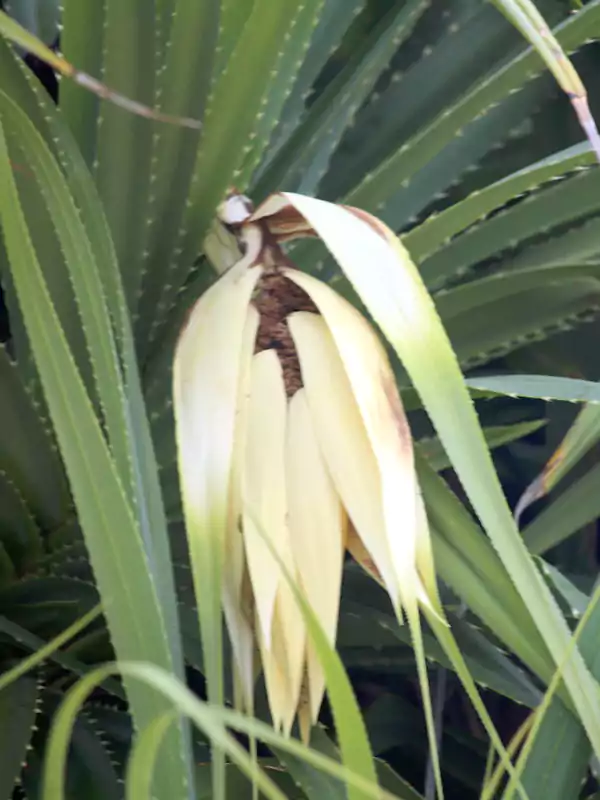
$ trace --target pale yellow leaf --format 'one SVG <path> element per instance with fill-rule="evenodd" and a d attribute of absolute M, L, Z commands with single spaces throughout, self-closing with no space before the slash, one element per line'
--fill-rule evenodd
<path fill-rule="evenodd" d="M 286 270 L 285 275 L 303 288 L 315 303 L 330 331 L 352 388 L 380 473 L 383 507 L 389 548 L 403 603 L 420 592 L 419 579 L 415 568 L 417 528 L 417 483 L 410 431 L 386 354 L 372 328 L 353 306 L 326 285 L 312 277 L 294 270 Z"/>
<path fill-rule="evenodd" d="M 270 710 L 274 727 L 288 736 L 295 715 L 299 697 L 299 688 L 295 692 L 292 684 L 289 658 L 282 632 L 283 623 L 278 596 L 273 613 L 273 629 L 271 635 L 271 645 L 267 647 L 261 632 L 258 632 L 258 640 Z"/>
<path fill-rule="evenodd" d="M 286 461 L 290 533 L 293 552 L 301 586 L 327 637 L 330 644 L 334 644 L 337 627 L 341 587 L 345 532 L 345 519 L 340 500 L 324 462 L 316 437 L 304 389 L 300 389 L 290 401 Z M 307 674 L 311 721 L 316 721 L 325 688 L 325 677 L 317 654 L 309 638 L 307 645 Z"/>
<path fill-rule="evenodd" d="M 297 312 L 289 316 L 288 324 L 299 356 L 306 395 L 319 445 L 334 483 L 353 524 L 371 555 L 381 574 L 394 604 L 398 603 L 399 591 L 396 573 L 393 566 L 384 519 L 381 480 L 376 460 L 352 389 L 330 331 L 321 316 L 306 312 Z"/>
<path fill-rule="evenodd" d="M 270 696 L 276 697 L 276 707 L 271 710 L 286 734 L 291 727 L 297 705 L 305 656 L 306 633 L 301 613 L 291 589 L 283 576 L 265 538 L 295 580 L 296 576 L 287 518 L 287 493 L 285 469 L 285 448 L 287 425 L 287 403 L 282 370 L 276 351 L 266 350 L 254 356 L 248 405 L 242 486 L 243 530 L 248 565 L 256 606 L 267 685 Z M 285 690 L 283 700 L 278 696 L 282 684 Z"/>
<path fill-rule="evenodd" d="M 237 412 L 230 487 L 228 525 L 226 540 L 223 579 L 223 607 L 245 706 L 249 710 L 252 704 L 253 684 L 253 655 L 254 651 L 253 630 L 253 598 L 250 591 L 241 526 L 242 514 L 241 486 L 252 361 L 260 316 L 254 307 L 250 305 L 244 334 L 241 371 L 238 389 Z"/>
<path fill-rule="evenodd" d="M 277 590 L 282 580 L 279 567 L 263 538 L 269 539 L 274 550 L 283 558 L 288 554 L 289 538 L 286 520 L 286 498 L 284 449 L 286 428 L 287 403 L 281 366 L 275 351 L 268 350 L 255 355 L 252 360 L 242 475 L 243 534 L 249 570 L 255 598 L 258 619 L 267 650 L 271 645 L 272 621 Z"/>
<path fill-rule="evenodd" d="M 190 536 L 210 534 L 213 513 L 218 513 L 221 526 L 225 523 L 233 449 L 235 423 L 245 327 L 250 298 L 262 270 L 258 268 L 249 269 L 241 262 L 225 275 L 204 294 L 193 308 L 177 344 L 173 372 L 173 390 L 179 465 L 183 498 Z"/>

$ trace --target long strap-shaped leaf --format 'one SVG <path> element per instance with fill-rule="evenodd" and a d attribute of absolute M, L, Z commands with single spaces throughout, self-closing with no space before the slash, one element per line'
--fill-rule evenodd
<path fill-rule="evenodd" d="M 155 126 L 138 114 L 133 114 L 113 103 L 96 103 L 97 109 L 93 170 L 96 187 L 110 225 L 111 235 L 119 262 L 129 306 L 133 313 L 137 303 L 140 270 L 147 232 L 147 200 L 152 194 L 152 146 Z M 91 7 L 100 4 L 103 8 L 102 27 L 94 34 L 101 37 L 101 61 L 99 75 L 104 83 L 121 94 L 158 111 L 156 85 L 161 69 L 157 49 L 157 36 L 153 6 L 144 0 L 101 0 L 97 3 L 76 4 Z M 181 126 L 161 126 L 181 132 Z M 91 21 L 86 17 L 83 24 L 87 27 Z M 79 90 L 79 97 L 89 93 Z M 73 113 L 73 101 L 70 108 Z"/>
<path fill-rule="evenodd" d="M 100 387 L 103 395 L 120 394 L 122 408 L 113 415 L 112 438 L 122 456 L 123 478 L 131 487 L 146 548 L 150 557 L 165 616 L 173 654 L 180 651 L 176 604 L 165 516 L 147 417 L 142 396 L 132 332 L 117 260 L 106 218 L 91 176 L 72 137 L 51 105 L 44 102 L 43 93 L 34 91 L 18 70 L 12 70 L 11 97 L 27 114 L 28 119 L 13 110 L 13 125 L 23 128 L 22 136 L 17 133 L 16 139 L 23 147 L 28 140 L 38 155 L 24 157 L 31 164 L 29 182 L 43 181 L 42 174 L 49 175 L 50 186 L 38 193 L 43 199 L 40 203 L 48 209 L 48 198 L 59 192 L 73 212 L 73 201 L 78 211 L 65 216 L 60 202 L 49 206 L 50 215 L 61 220 L 60 230 L 73 227 L 89 245 L 95 268 L 87 275 L 77 259 L 69 262 L 71 273 L 64 276 L 67 283 L 71 282 L 84 320 L 85 334 L 92 339 L 98 338 L 105 342 L 104 349 L 111 352 L 111 324 L 119 360 L 124 370 L 122 390 L 120 372 L 109 372 L 114 378 Z M 56 277 L 57 265 L 49 263 L 50 256 L 41 250 L 42 269 L 53 298 L 57 297 L 57 287 L 49 285 Z M 101 328 L 91 329 L 89 323 L 93 307 Z M 44 150 L 41 139 L 56 157 L 61 173 Z M 4 62 L 5 69 L 12 67 L 15 60 L 9 59 Z M 176 655 L 180 673 L 183 669 L 180 655 Z M 126 437 L 120 418 L 131 433 Z M 40 157 L 45 167 L 40 173 Z M 90 346 L 97 347 L 97 342 L 92 341 Z M 60 142 L 60 147 L 54 147 L 54 142 Z M 6 51 L 3 41 L 1 51 Z"/>
<path fill-rule="evenodd" d="M 167 277 L 169 266 L 176 256 L 181 223 L 193 178 L 194 166 L 201 133 L 173 126 L 155 125 L 151 171 L 152 190 L 148 198 L 141 203 L 142 214 L 147 222 L 147 240 L 144 246 L 144 257 L 139 278 L 139 301 L 136 307 L 136 327 L 141 333 L 140 339 L 154 323 L 156 308 L 152 300 L 160 294 Z M 174 4 L 173 19 L 162 71 L 157 81 L 157 103 L 168 113 L 203 118 L 213 76 L 213 62 L 218 56 L 217 40 L 221 24 L 219 0 L 204 0 L 200 3 L 190 3 L 185 0 L 178 0 Z"/>
<path fill-rule="evenodd" d="M 152 475 L 153 455 L 149 452 L 150 442 L 137 372 L 132 335 L 117 266 L 100 205 L 95 197 L 83 163 L 77 163 L 76 151 L 63 134 L 65 167 L 73 183 L 79 205 L 79 213 L 59 168 L 43 145 L 42 140 L 26 117 L 0 92 L 0 113 L 7 118 L 18 133 L 18 138 L 24 148 L 34 176 L 38 178 L 65 255 L 85 332 L 98 391 L 105 415 L 109 439 L 120 477 L 129 492 L 140 521 L 140 527 L 155 579 L 168 570 L 169 554 L 165 549 L 166 529 L 156 474 Z M 164 586 L 163 609 L 173 606 L 173 615 L 169 623 L 170 631 L 176 628 L 173 587 Z M 111 322 L 111 312 L 115 318 L 116 337 Z M 120 362 L 125 367 L 125 382 L 121 375 Z M 84 227 L 80 212 L 88 224 Z"/>
<path fill-rule="evenodd" d="M 14 282 L 76 503 L 117 653 L 153 662 L 172 672 L 175 666 L 148 554 L 117 468 L 68 347 L 62 327 L 53 307 L 20 204 L 18 191 L 8 155 L 3 125 L 0 129 L 0 173 L 3 190 L 0 197 L 0 215 Z M 186 746 L 182 727 L 176 727 L 170 733 L 158 767 L 156 791 L 160 798 L 188 797 L 185 763 Z M 125 685 L 137 726 L 143 727 L 166 709 L 162 701 L 133 682 Z M 94 261 L 87 260 L 79 264 L 80 269 L 95 269 Z M 129 430 L 124 425 L 123 436 L 127 437 Z"/>
<path fill-rule="evenodd" d="M 31 169 L 41 178 L 41 188 L 60 241 L 78 302 L 81 319 L 86 335 L 90 358 L 114 456 L 127 489 L 132 492 L 131 466 L 129 462 L 128 445 L 123 433 L 125 424 L 123 390 L 116 348 L 111 329 L 110 318 L 103 291 L 88 239 L 73 200 L 62 177 L 58 166 L 48 151 L 43 147 L 42 140 L 23 114 L 4 94 L 0 92 L 0 117 L 16 132 Z M 87 264 L 94 265 L 86 270 L 81 267 Z M 13 137 L 8 137 L 9 144 Z"/>

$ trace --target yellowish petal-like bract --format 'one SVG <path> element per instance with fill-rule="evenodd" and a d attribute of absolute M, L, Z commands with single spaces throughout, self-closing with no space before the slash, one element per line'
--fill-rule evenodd
<path fill-rule="evenodd" d="M 274 725 L 288 735 L 298 714 L 303 737 L 317 718 L 325 689 L 325 677 L 289 580 L 302 592 L 332 645 L 336 638 L 344 552 L 346 548 L 385 587 L 400 618 L 404 607 L 413 628 L 419 604 L 439 609 L 426 515 L 417 485 L 410 432 L 386 353 L 369 323 L 351 305 L 323 283 L 290 267 L 277 242 L 324 227 L 334 231 L 327 246 L 348 262 L 353 282 L 362 259 L 366 271 L 374 258 L 386 263 L 365 278 L 384 318 L 397 312 L 392 300 L 403 277 L 390 276 L 393 249 L 379 230 L 373 238 L 382 244 L 362 252 L 361 236 L 345 244 L 342 229 L 349 219 L 359 226 L 370 225 L 359 213 L 293 195 L 274 195 L 252 215 L 247 199 L 232 195 L 222 207 L 223 221 L 235 231 L 243 256 L 196 304 L 178 342 L 174 368 L 174 398 L 182 492 L 200 615 L 221 625 L 215 609 L 207 609 L 202 579 L 219 589 L 245 705 L 251 708 L 256 648 L 260 655 Z M 211 253 L 222 247 L 215 238 Z"/>

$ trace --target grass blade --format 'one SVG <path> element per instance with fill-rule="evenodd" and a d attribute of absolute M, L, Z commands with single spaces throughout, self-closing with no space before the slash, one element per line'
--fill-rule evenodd
<path fill-rule="evenodd" d="M 255 768 L 245 753 L 226 731 L 226 727 L 263 741 L 270 747 L 283 750 L 345 783 L 354 791 L 354 795 L 375 800 L 403 800 L 402 795 L 395 796 L 348 768 L 295 740 L 286 738 L 261 721 L 224 708 L 211 706 L 201 701 L 183 684 L 179 682 L 170 674 L 154 665 L 145 663 L 126 662 L 118 665 L 111 664 L 100 667 L 80 681 L 70 690 L 55 719 L 45 759 L 44 800 L 56 800 L 63 797 L 64 781 L 63 767 L 67 754 L 70 736 L 78 711 L 90 692 L 111 674 L 121 673 L 128 678 L 143 682 L 151 689 L 165 698 L 167 707 L 180 714 L 187 716 L 220 748 L 228 753 L 229 757 L 251 776 Z M 406 800 L 414 800 L 410 795 L 406 795 Z"/>

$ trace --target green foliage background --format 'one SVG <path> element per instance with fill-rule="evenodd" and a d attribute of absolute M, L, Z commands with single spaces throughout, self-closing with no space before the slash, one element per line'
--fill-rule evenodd
<path fill-rule="evenodd" d="M 9 326 L 0 359 L 0 666 L 4 673 L 102 602 L 103 614 L 41 664 L 7 685 L 0 684 L 0 797 L 41 798 L 41 767 L 52 719 L 67 689 L 96 665 L 112 660 L 153 662 L 176 675 L 204 697 L 203 659 L 179 501 L 170 394 L 170 363 L 176 334 L 190 305 L 216 277 L 202 245 L 222 193 L 232 183 L 258 201 L 279 188 L 348 202 L 374 212 L 399 233 L 418 265 L 463 368 L 470 377 L 506 373 L 497 396 L 473 394 L 503 487 L 513 505 L 559 444 L 578 408 L 548 401 L 560 388 L 552 380 L 526 400 L 511 373 L 596 379 L 600 177 L 568 105 L 539 60 L 491 5 L 477 0 L 406 0 L 221 1 L 64 0 L 60 46 L 67 59 L 125 95 L 172 114 L 204 119 L 203 134 L 138 118 L 63 80 L 57 108 L 12 47 L 0 40 L 1 275 Z M 430 518 L 444 603 L 464 657 L 506 742 L 541 698 L 555 668 L 526 605 L 471 511 L 400 364 L 394 362 L 419 445 L 420 478 Z M 382 784 L 399 797 L 421 797 L 428 752 L 409 635 L 398 627 L 381 590 L 347 564 L 338 645 L 362 711 Z M 523 536 L 571 628 L 589 605 L 598 570 L 597 410 L 589 405 L 569 473 L 554 494 L 526 514 Z M 140 730 L 172 705 L 144 682 L 108 678 L 85 702 L 74 727 L 65 796 L 121 798 L 133 720 Z M 531 799 L 592 798 L 599 788 L 598 760 L 564 692 L 552 701 L 523 772 L 523 786 Z M 480 797 L 488 743 L 439 644 L 430 632 L 425 638 L 433 682 L 444 689 L 442 764 L 448 798 Z M 171 727 L 156 765 L 156 797 L 211 797 L 208 738 L 183 724 Z M 563 0 L 544 0 L 537 5 L 575 58 L 597 111 L 600 2 L 589 2 L 575 16 Z M 260 762 L 288 798 L 345 797 L 343 785 L 287 753 L 260 747 Z M 6 9 L 48 44 L 58 36 L 58 4 L 13 0 Z M 295 263 L 329 281 L 358 305 L 358 300 L 319 244 L 302 242 L 290 250 Z M 579 644 L 589 667 L 597 677 L 598 612 L 592 609 Z M 328 707 L 310 743 L 317 751 L 339 759 Z M 236 767 L 229 766 L 228 797 L 251 797 L 250 785 Z M 267 720 L 265 699 L 259 695 L 257 715 Z"/>

